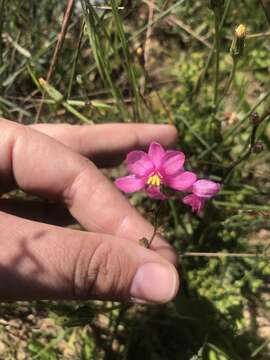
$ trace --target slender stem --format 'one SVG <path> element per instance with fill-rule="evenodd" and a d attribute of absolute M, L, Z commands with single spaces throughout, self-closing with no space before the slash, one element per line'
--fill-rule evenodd
<path fill-rule="evenodd" d="M 82 20 L 81 25 L 78 42 L 75 52 L 72 64 L 71 73 L 71 74 L 68 85 L 66 98 L 69 99 L 71 94 L 73 84 L 76 70 L 77 63 L 81 46 L 81 44 L 84 32 L 84 20 Z"/>
<path fill-rule="evenodd" d="M 233 209 L 249 211 L 256 211 L 261 212 L 261 215 L 266 216 L 270 215 L 270 206 L 264 205 L 249 204 L 233 203 L 229 202 L 221 201 L 214 200 L 213 202 L 215 206 L 221 206 L 230 209 L 230 208 Z"/>
<path fill-rule="evenodd" d="M 233 170 L 240 164 L 248 158 L 252 153 L 252 149 L 254 145 L 256 137 L 256 133 L 258 128 L 258 125 L 254 125 L 252 129 L 252 131 L 247 147 L 248 145 L 248 149 L 245 151 L 244 149 L 244 152 L 240 158 L 233 162 L 229 168 L 228 168 L 223 177 L 221 181 L 223 184 Z"/>
<path fill-rule="evenodd" d="M 91 124 L 93 124 L 93 121 L 92 121 L 79 112 L 72 106 L 66 102 L 63 102 L 62 104 L 66 109 L 67 110 L 80 120 L 84 123 Z"/>
<path fill-rule="evenodd" d="M 246 253 L 230 253 L 216 252 L 210 253 L 212 252 L 207 253 L 199 252 L 187 252 L 183 253 L 179 253 L 179 256 L 182 257 L 239 257 L 243 258 L 246 257 L 250 257 L 265 258 L 269 258 L 270 256 L 270 254 L 266 254 Z"/>
<path fill-rule="evenodd" d="M 218 90 L 219 80 L 220 60 L 220 39 L 219 20 L 219 15 L 217 11 L 216 10 L 214 14 L 215 20 L 215 69 L 214 88 L 214 101 L 215 111 L 217 110 L 218 98 Z"/>
<path fill-rule="evenodd" d="M 196 83 L 193 94 L 198 94 L 202 85 L 204 81 L 208 70 L 212 60 L 214 53 L 214 48 L 212 48 L 211 51 L 210 51 L 204 68 L 201 72 L 199 77 Z M 219 31 L 221 31 L 228 13 L 232 0 L 228 0 L 225 6 L 225 7 L 222 18 L 219 25 Z"/>
<path fill-rule="evenodd" d="M 151 248 L 150 247 L 158 231 L 158 217 L 160 213 L 160 211 L 162 207 L 163 201 L 160 201 L 160 203 L 155 213 L 154 222 L 153 227 L 154 225 L 154 230 L 152 235 L 147 244 L 147 248 Z"/>
<path fill-rule="evenodd" d="M 237 64 L 237 59 L 233 59 L 233 63 L 229 78 L 228 79 L 225 89 L 223 94 L 219 100 L 217 106 L 217 108 L 228 93 L 230 89 L 230 88 L 235 76 Z"/>

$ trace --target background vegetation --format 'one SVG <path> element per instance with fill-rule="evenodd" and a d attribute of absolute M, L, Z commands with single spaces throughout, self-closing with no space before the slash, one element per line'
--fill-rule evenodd
<path fill-rule="evenodd" d="M 26 124 L 36 122 L 99 123 L 121 121 L 172 123 L 179 129 L 179 145 L 189 156 L 190 166 L 203 175 L 224 183 L 221 194 L 199 215 L 192 214 L 188 208 L 178 202 L 169 202 L 161 217 L 161 229 L 181 253 L 181 291 L 175 302 L 164 306 L 136 306 L 94 302 L 58 303 L 49 302 L 0 304 L 0 359 L 158 359 L 208 360 L 242 359 L 269 359 L 270 329 L 270 268 L 267 250 L 270 243 L 269 163 L 270 129 L 269 24 L 260 0 L 222 1 L 211 1 L 212 6 L 217 3 L 217 8 L 209 9 L 207 0 L 186 1 L 182 0 L 147 0 L 118 3 L 114 0 L 105 2 L 69 1 L 44 0 L 23 2 L 19 0 L 0 0 L 0 116 Z M 235 73 L 230 49 L 235 27 L 242 22 L 247 28 L 244 51 L 237 59 Z M 152 203 L 140 194 L 130 199 L 135 206 L 151 218 Z M 44 82 L 38 82 L 40 77 L 47 79 L 59 93 L 44 91 Z M 238 253 L 234 256 L 209 256 L 214 252 Z M 254 126 L 254 110 L 260 115 Z M 252 258 L 240 254 L 257 254 Z M 269 1 L 263 1 L 267 12 Z M 200 252 L 202 256 L 187 253 Z"/>

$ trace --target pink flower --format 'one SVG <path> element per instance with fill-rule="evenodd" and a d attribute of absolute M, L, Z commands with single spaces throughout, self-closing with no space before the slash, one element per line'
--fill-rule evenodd
<path fill-rule="evenodd" d="M 209 199 L 214 196 L 219 192 L 220 188 L 220 184 L 217 183 L 209 180 L 198 180 L 193 184 L 192 189 L 192 194 L 188 195 L 182 199 L 183 203 L 191 206 L 193 212 L 202 210 L 205 205 L 206 200 Z"/>
<path fill-rule="evenodd" d="M 126 161 L 128 169 L 131 175 L 120 178 L 115 181 L 116 186 L 124 192 L 131 193 L 145 189 L 149 197 L 163 200 L 167 198 L 166 195 L 161 192 L 161 186 L 165 186 L 178 191 L 187 191 L 187 189 L 191 188 L 197 178 L 193 172 L 184 171 L 183 167 L 185 160 L 185 154 L 179 151 L 165 151 L 159 143 L 154 142 L 150 145 L 148 153 L 141 151 L 132 151 L 127 156 Z"/>

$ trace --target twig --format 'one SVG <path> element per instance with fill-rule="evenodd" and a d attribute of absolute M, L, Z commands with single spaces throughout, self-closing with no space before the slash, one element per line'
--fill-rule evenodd
<path fill-rule="evenodd" d="M 247 35 L 246 38 L 247 39 L 252 39 L 261 37 L 265 37 L 270 36 L 270 31 L 266 32 L 264 32 L 252 34 Z"/>
<path fill-rule="evenodd" d="M 73 7 L 75 0 L 68 0 L 67 6 L 65 12 L 62 23 L 61 29 L 59 35 L 53 55 L 53 57 L 47 74 L 46 81 L 49 82 L 51 78 L 54 69 L 61 49 L 64 41 L 69 21 L 72 13 Z M 39 122 L 40 115 L 42 110 L 43 102 L 41 102 L 39 108 L 38 108 L 36 117 L 35 122 Z M 43 94 L 42 98 L 44 99 L 45 95 L 44 91 Z"/>

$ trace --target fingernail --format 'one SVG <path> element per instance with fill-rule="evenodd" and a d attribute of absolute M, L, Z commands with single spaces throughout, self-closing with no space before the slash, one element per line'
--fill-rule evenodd
<path fill-rule="evenodd" d="M 173 299 L 177 292 L 178 291 L 179 283 L 178 275 L 175 268 L 171 265 L 166 265 L 159 263 L 146 263 L 139 268 L 136 272 L 132 282 L 130 293 L 133 301 L 138 302 L 165 303 Z"/>

